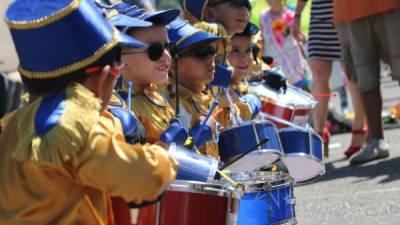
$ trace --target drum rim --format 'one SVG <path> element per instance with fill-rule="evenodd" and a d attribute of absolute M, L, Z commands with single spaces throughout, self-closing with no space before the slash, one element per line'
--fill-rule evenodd
<path fill-rule="evenodd" d="M 279 189 L 293 186 L 294 182 L 294 180 L 288 173 L 282 172 L 259 171 L 252 171 L 250 172 L 246 172 L 234 173 L 238 176 L 243 176 L 245 175 L 249 176 L 245 178 L 240 180 L 240 178 L 231 175 L 231 178 L 235 180 L 235 181 L 244 185 L 245 189 L 244 193 L 251 193 L 263 191 L 267 191 Z M 271 175 L 275 175 L 272 177 L 268 177 L 272 179 L 270 180 L 260 179 L 260 177 L 257 177 L 261 175 L 263 174 Z M 252 184 L 248 184 L 240 183 L 244 181 L 260 181 Z M 258 176 L 253 178 L 251 174 L 254 174 L 259 175 Z M 268 185 L 264 184 L 268 183 Z"/>
<path fill-rule="evenodd" d="M 243 191 L 242 191 L 224 183 L 216 182 L 202 182 L 196 181 L 180 180 L 176 180 L 171 184 L 169 185 L 168 190 L 169 191 L 182 192 L 190 193 L 194 193 L 210 195 L 223 197 L 236 199 L 240 199 L 243 194 Z M 194 188 L 196 187 L 203 187 L 201 188 Z M 187 191 L 182 191 L 185 190 Z"/>
<path fill-rule="evenodd" d="M 253 119 L 255 120 L 244 121 L 240 124 L 236 126 L 229 125 L 225 128 L 220 131 L 219 130 L 219 135 L 224 132 L 227 131 L 237 128 L 241 127 L 241 126 L 257 124 L 269 124 L 273 126 L 276 132 L 277 130 L 276 126 L 273 122 L 264 120 L 257 119 Z M 276 133 L 278 133 L 277 131 Z"/>

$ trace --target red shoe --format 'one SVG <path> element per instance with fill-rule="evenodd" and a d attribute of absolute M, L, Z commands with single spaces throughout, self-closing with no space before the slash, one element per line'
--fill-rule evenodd
<path fill-rule="evenodd" d="M 356 153 L 361 150 L 362 146 L 352 146 L 352 145 L 348 147 L 348 148 L 344 153 L 347 158 L 349 158 Z M 366 137 L 367 137 L 368 131 L 368 127 L 366 126 L 365 125 L 362 129 L 354 130 L 351 132 L 353 136 L 356 135 L 362 135 Z"/>
<path fill-rule="evenodd" d="M 323 132 L 321 132 L 318 134 L 322 137 L 324 148 L 324 157 L 329 157 L 329 144 L 331 135 L 329 129 L 326 127 L 324 127 Z"/>

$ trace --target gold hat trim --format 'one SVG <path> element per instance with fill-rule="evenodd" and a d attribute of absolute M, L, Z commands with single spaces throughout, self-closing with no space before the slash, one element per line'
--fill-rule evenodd
<path fill-rule="evenodd" d="M 197 30 L 195 31 L 190 34 L 183 37 L 176 42 L 176 46 L 180 45 L 181 43 L 193 36 L 201 31 L 202 30 Z"/>
<path fill-rule="evenodd" d="M 47 79 L 59 77 L 63 75 L 80 69 L 93 63 L 97 60 L 107 52 L 109 51 L 118 44 L 119 36 L 119 32 L 115 27 L 113 30 L 113 37 L 111 41 L 105 44 L 101 47 L 91 56 L 87 58 L 67 66 L 51 71 L 45 71 L 41 72 L 31 71 L 24 69 L 20 66 L 19 67 L 19 72 L 24 76 L 31 79 Z"/>
<path fill-rule="evenodd" d="M 81 2 L 81 0 L 72 0 L 72 2 L 67 6 L 59 11 L 56 12 L 52 14 L 38 19 L 26 21 L 19 21 L 9 20 L 6 18 L 4 19 L 6 23 L 10 29 L 32 29 L 42 27 L 52 23 L 59 20 L 68 15 L 75 10 L 78 9 Z"/>

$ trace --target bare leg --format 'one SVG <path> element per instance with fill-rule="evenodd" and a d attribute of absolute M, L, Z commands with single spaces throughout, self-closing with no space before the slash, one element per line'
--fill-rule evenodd
<path fill-rule="evenodd" d="M 355 85 L 355 84 L 350 81 L 346 80 L 346 84 L 349 91 L 351 97 L 354 110 L 354 119 L 352 125 L 352 130 L 362 130 L 364 126 L 365 122 L 365 116 L 364 107 L 361 100 L 361 96 L 358 90 Z M 354 135 L 353 133 L 350 146 L 361 146 L 364 144 L 365 140 L 365 136 L 363 135 Z"/>
<path fill-rule="evenodd" d="M 383 136 L 382 114 L 382 102 L 381 91 L 379 85 L 375 88 L 361 93 L 361 98 L 365 109 L 365 113 L 368 124 L 369 130 L 369 138 L 376 139 L 383 139 L 384 135 Z"/>
<path fill-rule="evenodd" d="M 332 62 L 324 60 L 316 59 L 310 59 L 309 64 L 312 71 L 312 86 L 311 90 L 313 94 L 319 94 L 324 93 L 322 94 L 330 93 L 330 89 L 329 82 L 331 74 L 332 68 Z M 313 110 L 313 125 L 315 132 L 320 133 L 323 131 L 327 117 L 328 111 L 328 105 L 330 98 L 328 97 L 319 97 L 315 99 L 319 102 Z"/>

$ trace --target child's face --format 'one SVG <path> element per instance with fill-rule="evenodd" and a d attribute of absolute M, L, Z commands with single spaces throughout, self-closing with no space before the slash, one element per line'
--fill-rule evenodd
<path fill-rule="evenodd" d="M 178 68 L 180 79 L 188 81 L 195 83 L 208 84 L 213 80 L 215 71 L 215 49 L 212 45 L 204 44 L 202 45 L 198 45 L 189 49 L 182 51 L 184 53 L 178 53 L 179 57 Z"/>
<path fill-rule="evenodd" d="M 125 80 L 130 81 L 135 85 L 146 86 L 150 84 L 162 84 L 168 81 L 168 73 L 171 63 L 171 57 L 167 49 L 164 50 L 160 58 L 154 61 L 150 59 L 147 53 L 147 50 L 130 48 L 122 51 L 122 60 L 125 64 L 124 68 L 122 72 Z M 152 26 L 154 27 L 138 29 L 131 32 L 130 35 L 144 43 L 151 45 L 157 43 L 165 46 L 168 42 L 167 30 L 165 26 Z"/>
<path fill-rule="evenodd" d="M 216 5 L 209 9 L 210 16 L 217 22 L 222 24 L 229 34 L 233 35 L 234 34 L 243 32 L 243 31 L 248 23 L 250 18 L 250 10 L 243 6 L 239 7 L 229 2 L 225 2 Z"/>
<path fill-rule="evenodd" d="M 230 64 L 234 69 L 233 74 L 233 80 L 237 82 L 243 80 L 250 72 L 253 59 L 252 53 L 251 38 L 246 36 L 236 36 L 231 39 L 232 50 L 228 53 L 228 60 Z"/>

